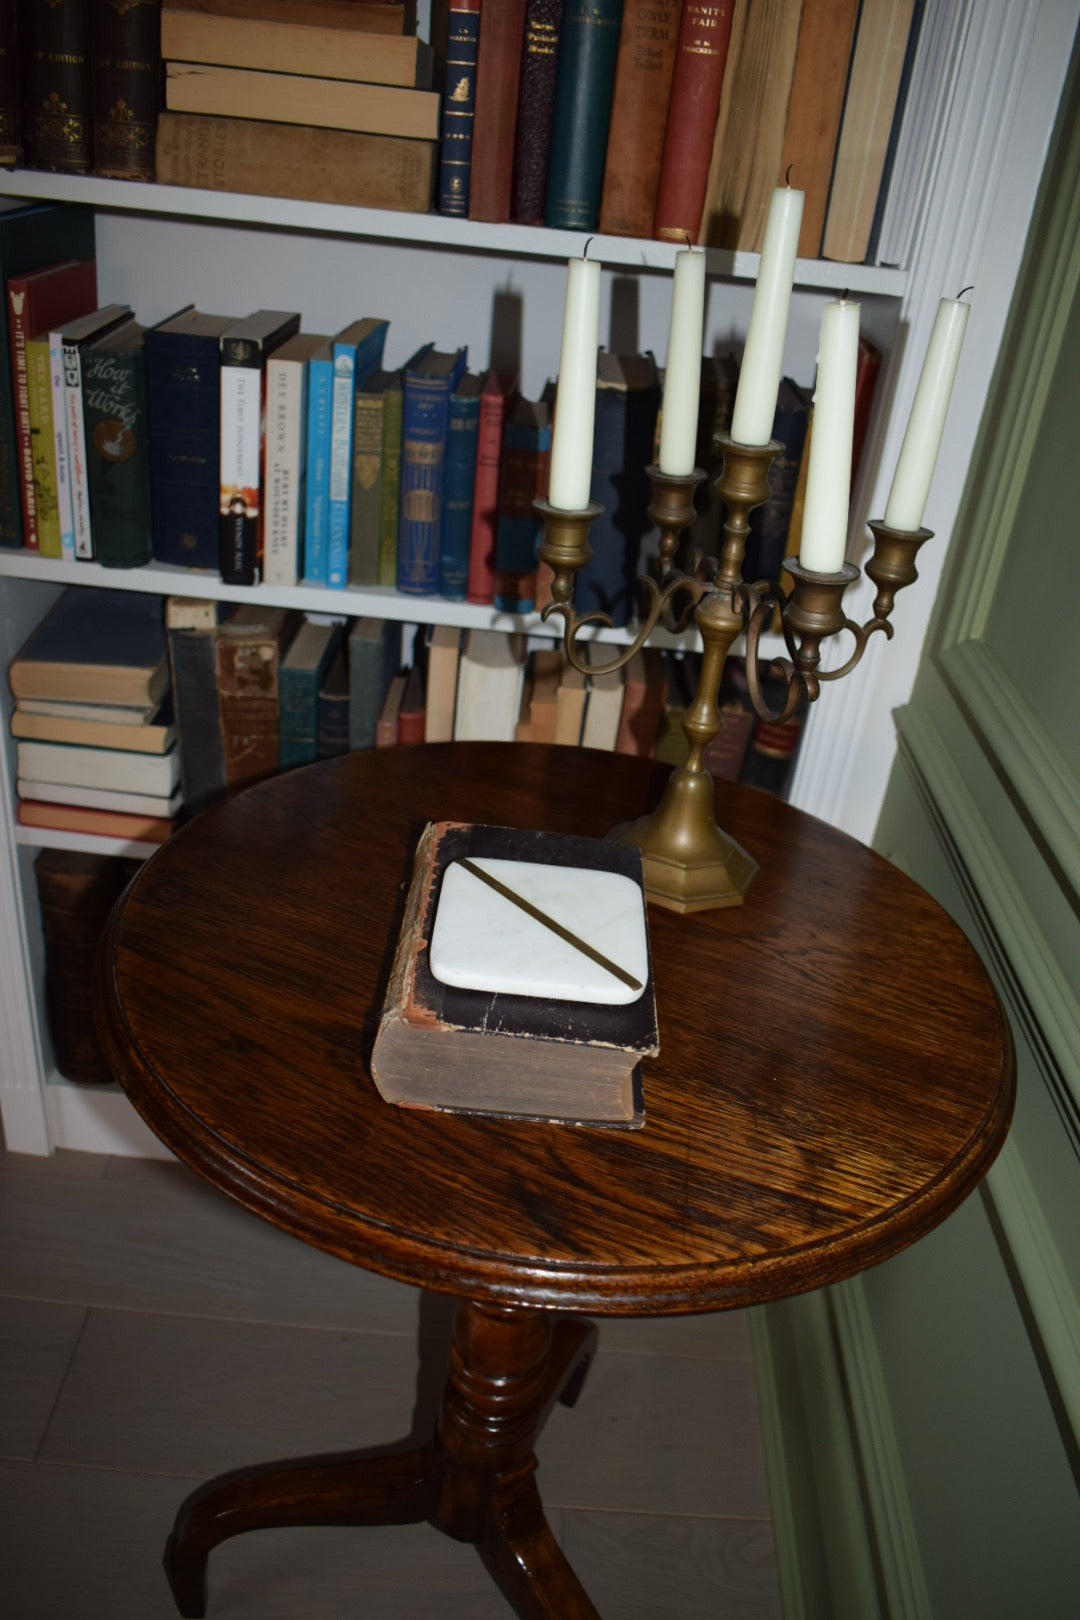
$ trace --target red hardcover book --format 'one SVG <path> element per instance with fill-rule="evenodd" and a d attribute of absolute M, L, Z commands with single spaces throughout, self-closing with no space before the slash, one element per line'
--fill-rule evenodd
<path fill-rule="evenodd" d="M 26 362 L 26 344 L 29 339 L 97 308 L 96 263 L 68 260 L 7 281 L 8 313 L 20 496 L 22 505 L 24 546 L 28 549 L 39 549 Z"/>
<path fill-rule="evenodd" d="M 653 229 L 655 238 L 696 241 L 700 225 L 732 24 L 733 0 L 717 5 L 700 4 L 697 0 L 685 0 L 672 81 Z"/>
<path fill-rule="evenodd" d="M 476 80 L 476 91 L 471 160 L 468 218 L 475 220 L 494 222 L 509 222 L 512 171 L 526 0 L 500 0 L 482 9 Z"/>
<path fill-rule="evenodd" d="M 496 544 L 500 503 L 500 483 L 504 427 L 517 387 L 517 380 L 492 369 L 487 373 L 481 393 L 467 597 L 468 602 L 484 605 L 494 602 Z"/>
<path fill-rule="evenodd" d="M 599 220 L 600 233 L 647 238 L 652 235 L 673 72 L 680 27 L 682 0 L 651 6 L 626 5 L 622 19 Z"/>

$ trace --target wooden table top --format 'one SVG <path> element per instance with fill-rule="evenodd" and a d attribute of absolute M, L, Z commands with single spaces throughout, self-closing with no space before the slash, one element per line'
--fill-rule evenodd
<path fill-rule="evenodd" d="M 416 838 L 427 819 L 464 819 L 597 835 L 656 801 L 666 768 L 623 756 L 525 745 L 449 744 L 358 753 L 286 774 L 250 789 L 181 830 L 144 866 L 111 918 L 97 966 L 98 1024 L 113 1071 L 150 1126 L 173 1151 L 230 1196 L 301 1239 L 365 1267 L 417 1285 L 485 1300 L 613 1314 L 665 1314 L 759 1303 L 835 1281 L 891 1254 L 932 1228 L 974 1188 L 1002 1144 L 1012 1110 L 1014 1075 L 1010 1033 L 988 976 L 960 930 L 919 886 L 856 841 L 756 790 L 717 784 L 718 820 L 762 866 L 743 907 L 684 916 L 649 908 L 662 1052 L 643 1066 L 646 1127 L 629 1132 L 416 1112 L 382 1102 L 367 1068 Z"/>

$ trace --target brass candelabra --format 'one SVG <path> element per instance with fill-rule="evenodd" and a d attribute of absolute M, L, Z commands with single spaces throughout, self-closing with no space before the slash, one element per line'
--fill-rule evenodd
<path fill-rule="evenodd" d="M 745 582 L 742 572 L 750 513 L 769 496 L 768 469 L 782 445 L 746 446 L 718 434 L 714 442 L 725 458 L 716 489 L 729 510 L 721 556 L 689 558 L 689 569 L 675 565 L 680 536 L 695 516 L 694 492 L 707 475 L 700 468 L 685 476 L 664 475 L 656 465 L 647 469 L 654 493 L 647 513 L 660 531 L 658 578 L 642 578 L 649 605 L 633 641 L 605 663 L 594 663 L 578 640 L 586 626 L 611 624 L 604 613 L 576 614 L 572 603 L 575 575 L 591 556 L 587 532 L 602 508 L 594 504 L 577 511 L 563 511 L 542 500 L 535 502 L 544 530 L 538 557 L 553 569 L 552 598 L 541 616 L 562 615 L 564 652 L 575 669 L 593 675 L 621 669 L 660 623 L 677 630 L 691 615 L 702 639 L 703 657 L 696 695 L 682 722 L 689 746 L 686 762 L 672 772 L 656 810 L 611 831 L 641 848 L 648 899 L 679 913 L 741 904 L 758 868 L 753 859 L 715 823 L 712 780 L 704 764 L 705 750 L 724 724 L 717 702 L 723 666 L 733 642 L 745 631 L 747 681 L 752 708 L 760 719 L 776 723 L 788 719 L 803 695 L 815 702 L 823 683 L 839 679 L 857 666 L 874 631 L 894 634 L 889 619 L 897 590 L 916 580 L 915 554 L 932 533 L 925 528 L 905 533 L 871 521 L 875 549 L 865 571 L 878 588 L 870 619 L 861 626 L 844 615 L 842 597 L 861 571 L 848 562 L 837 573 L 814 573 L 791 558 L 783 564 L 792 581 L 790 589 L 771 581 Z M 784 703 L 774 712 L 767 705 L 761 687 L 758 653 L 760 638 L 778 610 L 788 657 L 770 660 L 771 672 L 787 683 Z M 839 668 L 821 669 L 821 641 L 844 630 L 855 638 L 851 655 Z"/>

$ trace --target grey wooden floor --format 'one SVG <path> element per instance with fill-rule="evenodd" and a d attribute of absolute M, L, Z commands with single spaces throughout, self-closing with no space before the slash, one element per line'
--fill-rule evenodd
<path fill-rule="evenodd" d="M 388 1442 L 429 1424 L 445 1366 L 448 1302 L 359 1271 L 305 1247 L 240 1210 L 178 1165 L 65 1153 L 47 1160 L 0 1153 L 0 1607 L 7 1620 L 154 1620 L 175 1615 L 159 1561 L 175 1508 L 196 1483 L 220 1470 L 268 1458 Z M 679 1319 L 603 1322 L 598 1355 L 575 1410 L 557 1408 L 540 1441 L 539 1482 L 549 1521 L 605 1620 L 779 1620 L 780 1606 L 745 1316 L 732 1314 Z M 473 1551 L 422 1525 L 398 1528 L 267 1531 L 239 1537 L 211 1556 L 211 1620 L 504 1620 L 510 1613 Z"/>

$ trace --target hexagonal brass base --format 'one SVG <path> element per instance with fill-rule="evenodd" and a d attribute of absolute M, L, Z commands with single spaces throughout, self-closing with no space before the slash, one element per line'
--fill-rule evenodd
<path fill-rule="evenodd" d="M 652 813 L 613 828 L 608 836 L 637 846 L 642 852 L 646 897 L 649 902 L 681 913 L 740 905 L 759 869 L 757 864 L 740 846 L 716 825 L 713 815 L 713 783 L 707 772 L 690 773 L 678 768 L 671 775 L 659 805 Z"/>

